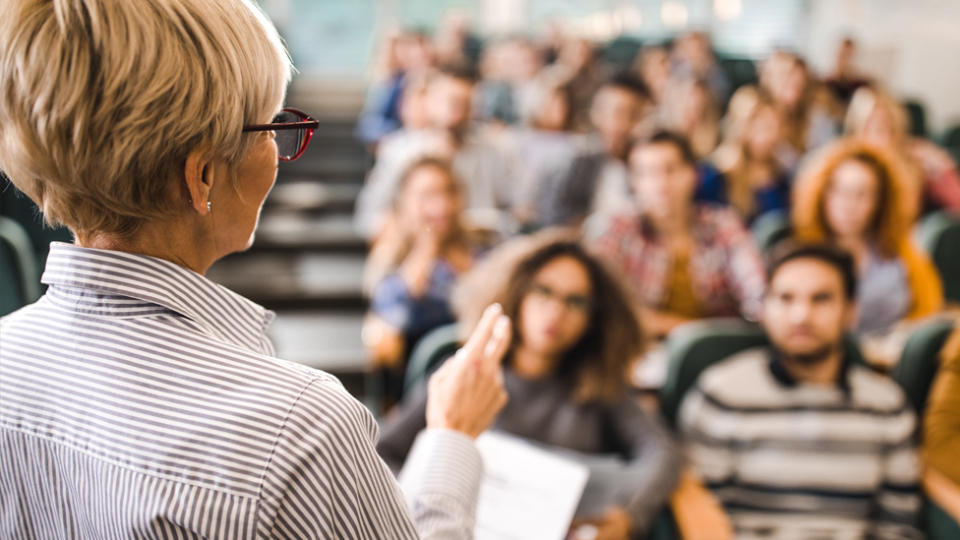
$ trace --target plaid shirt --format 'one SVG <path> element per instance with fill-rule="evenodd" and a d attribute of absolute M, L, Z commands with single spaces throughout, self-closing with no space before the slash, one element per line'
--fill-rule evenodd
<path fill-rule="evenodd" d="M 753 320 L 758 314 L 765 285 L 765 274 L 761 256 L 752 238 L 738 217 L 729 209 L 702 205 L 696 207 L 693 231 L 695 246 L 690 255 L 689 269 L 693 286 L 693 292 L 705 314 L 709 317 L 742 315 Z M 670 271 L 673 266 L 673 256 L 669 248 L 657 238 L 656 232 L 638 213 L 615 217 L 594 243 L 600 255 L 613 262 L 624 273 L 641 303 L 649 307 L 662 309 L 666 302 Z"/>

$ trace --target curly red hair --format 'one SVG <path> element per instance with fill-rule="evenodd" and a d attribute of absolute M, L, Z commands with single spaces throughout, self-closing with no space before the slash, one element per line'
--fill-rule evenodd
<path fill-rule="evenodd" d="M 835 170 L 844 162 L 854 160 L 864 164 L 874 171 L 880 186 L 876 214 L 869 232 L 876 247 L 884 255 L 892 257 L 898 254 L 907 238 L 911 226 L 916 218 L 919 187 L 917 180 L 893 154 L 871 144 L 852 138 L 844 138 L 830 145 L 817 154 L 801 171 L 793 185 L 792 222 L 796 238 L 803 241 L 819 242 L 831 240 L 833 235 L 826 217 L 824 206 L 825 197 Z"/>

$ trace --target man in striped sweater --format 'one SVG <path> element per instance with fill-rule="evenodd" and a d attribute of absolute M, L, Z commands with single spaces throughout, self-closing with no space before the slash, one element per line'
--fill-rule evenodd
<path fill-rule="evenodd" d="M 707 369 L 681 405 L 680 424 L 691 463 L 729 513 L 738 538 L 913 538 L 920 535 L 915 527 L 920 501 L 917 489 L 918 468 L 915 437 L 915 417 L 898 385 L 844 354 L 844 334 L 856 318 L 854 261 L 847 253 L 825 245 L 803 245 L 788 248 L 776 256 L 768 272 L 768 288 L 763 307 L 763 321 L 771 346 L 742 352 Z"/>

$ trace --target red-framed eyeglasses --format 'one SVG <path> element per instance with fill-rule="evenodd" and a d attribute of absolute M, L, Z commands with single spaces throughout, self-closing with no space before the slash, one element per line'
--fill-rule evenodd
<path fill-rule="evenodd" d="M 293 161 L 300 157 L 306 149 L 315 129 L 319 127 L 319 122 L 302 111 L 291 108 L 284 108 L 274 117 L 272 122 L 268 124 L 252 125 L 242 127 L 243 132 L 276 131 L 276 141 L 279 161 Z"/>

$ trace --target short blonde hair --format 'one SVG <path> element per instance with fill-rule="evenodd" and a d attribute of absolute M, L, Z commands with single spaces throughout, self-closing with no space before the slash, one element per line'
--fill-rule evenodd
<path fill-rule="evenodd" d="M 0 0 L 0 169 L 41 208 L 47 222 L 65 225 L 80 236 L 92 233 L 133 234 L 145 221 L 174 214 L 169 194 L 171 180 L 182 174 L 186 157 L 193 149 L 204 148 L 210 155 L 236 164 L 249 149 L 253 138 L 240 133 L 244 124 L 267 122 L 282 102 L 291 71 L 290 60 L 271 22 L 248 0 L 152 0 L 145 2 L 106 0 Z"/>

